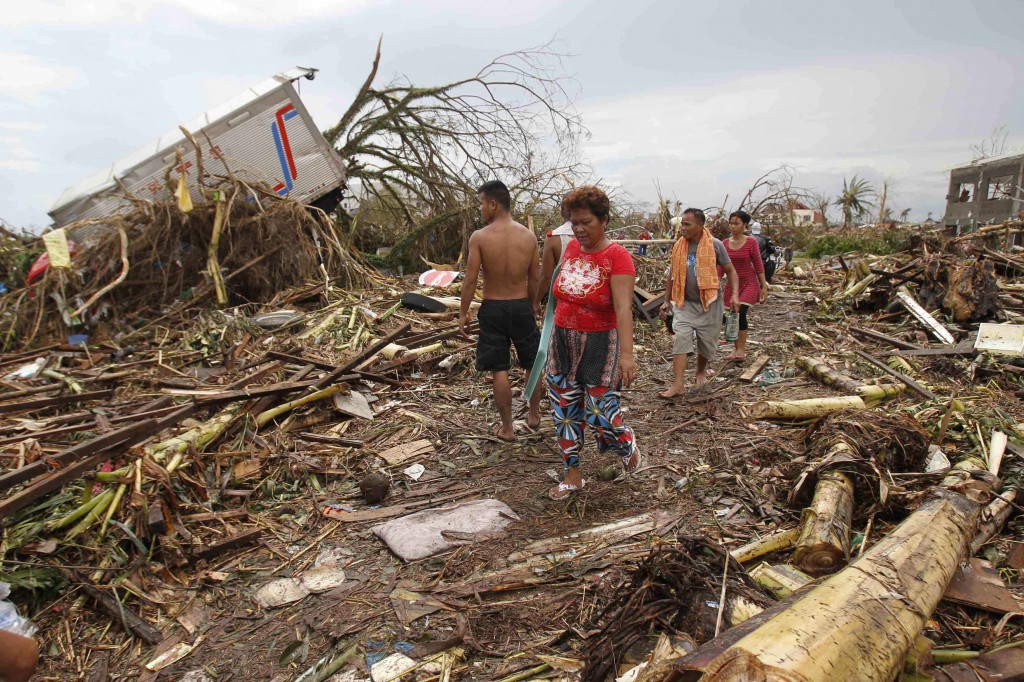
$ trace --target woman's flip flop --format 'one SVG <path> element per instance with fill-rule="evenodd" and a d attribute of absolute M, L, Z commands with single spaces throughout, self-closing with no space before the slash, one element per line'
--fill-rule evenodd
<path fill-rule="evenodd" d="M 558 501 L 566 499 L 575 493 L 583 489 L 586 485 L 586 481 L 582 480 L 579 486 L 562 482 L 548 491 L 548 497 L 553 500 Z"/>

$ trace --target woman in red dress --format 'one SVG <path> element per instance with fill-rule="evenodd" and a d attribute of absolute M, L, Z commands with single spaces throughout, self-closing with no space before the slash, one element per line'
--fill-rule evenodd
<path fill-rule="evenodd" d="M 747 316 L 749 309 L 753 304 L 766 301 L 768 294 L 768 285 L 764 273 L 764 266 L 761 258 L 759 245 L 756 239 L 745 233 L 752 217 L 744 211 L 737 211 L 730 214 L 729 224 L 731 236 L 723 242 L 738 275 L 740 305 L 739 331 L 734 350 L 726 359 L 743 360 L 746 356 L 745 349 L 748 333 L 748 321 Z M 727 283 L 724 301 L 732 300 L 731 288 Z"/>

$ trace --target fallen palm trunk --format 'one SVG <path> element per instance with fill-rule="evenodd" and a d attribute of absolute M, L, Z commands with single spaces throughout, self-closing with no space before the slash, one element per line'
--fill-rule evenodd
<path fill-rule="evenodd" d="M 982 513 L 977 533 L 971 542 L 970 554 L 975 554 L 986 543 L 998 534 L 1015 509 L 1014 502 L 1018 495 L 1018 488 L 1009 488 L 993 499 Z"/>
<path fill-rule="evenodd" d="M 863 399 L 859 396 L 834 397 L 793 400 L 760 401 L 750 406 L 749 411 L 752 418 L 759 419 L 779 419 L 796 420 L 817 418 L 836 412 L 851 410 L 863 410 L 867 407 Z"/>
<path fill-rule="evenodd" d="M 905 655 L 942 596 L 964 554 L 977 525 L 981 509 L 980 502 L 991 488 L 992 477 L 986 477 L 983 463 L 975 458 L 960 462 L 909 518 L 850 566 L 803 595 L 790 606 L 739 639 L 708 664 L 695 669 L 686 662 L 699 659 L 699 653 L 676 662 L 674 673 L 663 680 L 703 680 L 707 682 L 746 680 L 801 682 L 848 679 L 889 682 L 897 674 Z"/>

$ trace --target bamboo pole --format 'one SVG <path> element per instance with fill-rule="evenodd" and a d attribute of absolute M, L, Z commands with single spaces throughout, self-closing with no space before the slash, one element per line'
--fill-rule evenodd
<path fill-rule="evenodd" d="M 843 396 L 797 400 L 760 401 L 750 406 L 749 411 L 752 417 L 756 419 L 780 419 L 795 420 L 817 418 L 836 412 L 848 410 L 863 410 L 867 407 L 863 399 L 859 396 Z"/>
<path fill-rule="evenodd" d="M 348 385 L 344 383 L 340 383 L 328 387 L 262 412 L 255 418 L 257 428 L 261 428 L 277 417 L 294 409 L 322 399 L 330 397 L 340 392 L 350 390 Z"/>
<path fill-rule="evenodd" d="M 825 471 L 818 474 L 812 505 L 804 509 L 801 518 L 801 533 L 790 561 L 807 574 L 818 576 L 834 572 L 846 564 L 850 555 L 850 535 L 854 496 L 853 482 L 850 477 L 839 471 Z M 833 455 L 836 449 L 852 449 L 844 442 L 840 441 L 834 445 L 829 454 Z"/>
<path fill-rule="evenodd" d="M 225 215 L 225 203 L 219 190 L 215 195 L 215 213 L 210 242 L 208 248 L 207 270 L 214 284 L 218 305 L 225 305 L 229 302 L 225 283 L 218 256 L 220 237 Z"/>
<path fill-rule="evenodd" d="M 731 551 L 731 556 L 741 563 L 746 563 L 765 555 L 791 547 L 800 536 L 800 528 L 793 528 L 768 535 Z"/>
<path fill-rule="evenodd" d="M 728 647 L 722 654 L 702 668 L 704 682 L 755 680 L 767 682 L 810 682 L 820 680 L 858 680 L 868 682 L 891 681 L 898 672 L 906 654 L 945 591 L 964 554 L 978 522 L 981 506 L 961 491 L 963 484 L 985 468 L 982 461 L 972 458 L 959 463 L 911 516 L 846 569 L 840 571 Z M 687 670 L 684 658 L 675 670 Z M 989 487 L 991 482 L 972 481 Z"/>

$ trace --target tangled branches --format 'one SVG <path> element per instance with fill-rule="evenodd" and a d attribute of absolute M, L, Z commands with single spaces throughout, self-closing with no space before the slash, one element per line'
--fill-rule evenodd
<path fill-rule="evenodd" d="M 132 324 L 137 318 L 164 314 L 166 307 L 174 303 L 183 308 L 214 292 L 214 278 L 210 276 L 211 263 L 216 263 L 232 303 L 268 301 L 283 289 L 328 278 L 344 288 L 361 287 L 372 274 L 369 268 L 356 259 L 344 245 L 334 222 L 325 214 L 296 202 L 236 184 L 223 184 L 219 190 L 229 198 L 224 202 L 216 258 L 209 258 L 218 208 L 215 200 L 201 200 L 190 213 L 182 213 L 174 202 L 133 202 L 132 210 L 98 221 L 71 224 L 67 229 L 73 235 L 90 227 L 94 241 L 74 258 L 72 269 L 50 270 L 39 284 L 0 299 L 0 336 L 5 350 L 15 345 L 29 346 L 40 332 L 57 335 L 65 329 L 112 319 Z M 259 192 L 260 201 L 245 201 L 251 190 Z"/>
<path fill-rule="evenodd" d="M 488 179 L 499 178 L 509 186 L 518 212 L 530 213 L 537 204 L 553 204 L 584 169 L 578 158 L 578 139 L 586 131 L 573 107 L 574 81 L 561 74 L 563 57 L 546 46 L 502 55 L 468 78 L 434 87 L 417 87 L 403 77 L 380 88 L 373 87 L 381 56 L 379 43 L 371 71 L 352 103 L 336 125 L 323 133 L 347 163 L 349 179 L 357 181 L 365 203 L 386 214 L 379 221 L 411 229 L 441 215 L 446 217 L 431 229 L 435 242 L 465 242 L 475 220 L 476 187 Z M 350 227 L 357 240 L 362 226 L 358 215 Z"/>
<path fill-rule="evenodd" d="M 660 545 L 654 548 L 597 618 L 602 625 L 599 633 L 587 639 L 582 654 L 587 664 L 580 677 L 586 680 L 603 680 L 628 650 L 644 641 L 655 632 L 673 635 L 686 634 L 699 643 L 714 637 L 722 583 L 723 565 L 727 559 L 726 551 L 704 538 L 680 535 L 678 543 Z M 739 563 L 729 557 L 729 599 L 740 596 L 763 606 L 771 601 L 746 574 Z"/>

